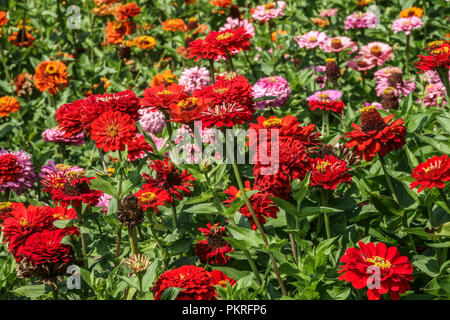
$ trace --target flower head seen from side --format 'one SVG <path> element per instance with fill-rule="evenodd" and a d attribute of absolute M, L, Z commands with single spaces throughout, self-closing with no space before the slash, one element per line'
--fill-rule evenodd
<path fill-rule="evenodd" d="M 364 244 L 361 240 L 358 244 L 360 249 L 354 247 L 347 249 L 345 254 L 341 257 L 340 261 L 344 263 L 338 273 L 342 273 L 338 280 L 344 280 L 351 283 L 355 289 L 359 289 L 368 288 L 367 295 L 369 300 L 379 300 L 383 294 L 389 293 L 393 300 L 398 300 L 400 294 L 405 293 L 410 287 L 409 282 L 413 280 L 412 274 L 413 270 L 412 266 L 409 260 L 406 256 L 402 256 L 396 247 L 391 247 L 387 248 L 385 244 L 381 243 L 370 243 Z"/>
<path fill-rule="evenodd" d="M 342 92 L 334 90 L 328 90 L 324 91 L 320 91 L 313 93 L 315 94 L 306 98 L 311 111 L 318 109 L 325 111 L 332 111 L 337 113 L 341 113 L 344 107 L 344 103 L 340 99 L 342 96 Z"/>
<path fill-rule="evenodd" d="M 206 228 L 198 228 L 207 238 L 206 240 L 201 240 L 197 242 L 194 246 L 195 253 L 198 255 L 202 264 L 209 264 L 224 265 L 228 262 L 230 258 L 227 254 L 234 251 L 230 245 L 227 241 L 222 238 L 227 235 L 226 232 L 225 227 L 221 226 L 217 223 L 212 226 L 209 222 Z"/>
<path fill-rule="evenodd" d="M 346 132 L 346 138 L 348 140 L 345 147 L 353 148 L 355 153 L 367 161 L 371 161 L 377 153 L 381 157 L 383 157 L 391 151 L 401 148 L 406 142 L 404 137 L 406 133 L 406 128 L 403 124 L 403 119 L 399 119 L 392 121 L 395 115 L 390 115 L 384 118 L 382 118 L 380 114 L 374 106 L 369 106 L 361 109 L 361 127 L 354 123 L 352 125 L 354 131 Z"/>
<path fill-rule="evenodd" d="M 192 186 L 192 182 L 196 180 L 187 170 L 181 171 L 175 167 L 175 165 L 167 158 L 164 160 L 155 160 L 150 166 L 157 175 L 153 177 L 146 173 L 143 174 L 143 177 L 146 182 L 143 187 L 143 189 L 154 186 L 156 186 L 166 191 L 169 195 L 169 199 L 168 203 L 172 203 L 176 197 L 180 202 L 183 198 L 183 195 L 190 195 Z"/>
<path fill-rule="evenodd" d="M 419 187 L 418 190 L 419 193 L 426 188 L 427 189 L 431 189 L 435 187 L 442 189 L 445 188 L 446 181 L 450 181 L 450 159 L 447 154 L 440 156 L 435 156 L 422 163 L 415 167 L 412 173 L 412 177 L 416 180 L 410 184 L 410 189 L 414 189 L 415 187 Z"/>
<path fill-rule="evenodd" d="M 29 189 L 33 187 L 34 183 L 37 179 L 31 159 L 31 156 L 24 151 L 12 151 L 10 152 L 4 149 L 0 149 L 0 191 L 4 192 L 8 189 L 17 193 L 17 194 L 21 194 Z"/>
<path fill-rule="evenodd" d="M 367 28 L 372 29 L 376 27 L 378 23 L 378 19 L 374 12 L 355 12 L 354 13 L 346 17 L 345 24 L 345 29 L 365 29 Z"/>
<path fill-rule="evenodd" d="M 270 2 L 266 4 L 257 6 L 251 10 L 252 17 L 256 20 L 262 23 L 270 20 L 275 18 L 284 16 L 284 10 L 287 6 L 285 1 L 277 1 L 273 2 Z"/>
<path fill-rule="evenodd" d="M 352 53 L 358 50 L 358 45 L 348 37 L 343 36 L 339 36 L 337 37 L 327 38 L 322 47 L 323 50 L 327 52 L 340 52 L 348 49 L 348 53 Z"/>
<path fill-rule="evenodd" d="M 210 274 L 210 273 L 203 268 L 190 265 L 185 265 L 175 269 L 167 271 L 160 275 L 152 289 L 154 293 L 154 300 L 160 300 L 163 293 L 167 288 L 174 287 L 182 288 L 176 299 L 177 300 L 215 300 L 216 291 L 214 285 L 216 285 L 216 281 Z"/>
<path fill-rule="evenodd" d="M 311 186 L 317 185 L 323 187 L 323 189 L 328 189 L 335 190 L 339 184 L 343 183 L 348 183 L 351 179 L 351 175 L 345 161 L 341 161 L 332 155 L 327 155 L 322 158 L 311 159 L 311 168 L 312 172 L 311 179 Z"/>
<path fill-rule="evenodd" d="M 43 61 L 36 67 L 33 81 L 35 86 L 39 91 L 43 92 L 47 91 L 51 94 L 56 94 L 58 90 L 68 86 L 68 77 L 67 66 L 63 62 L 59 61 Z"/>
<path fill-rule="evenodd" d="M 188 93 L 192 94 L 196 89 L 200 89 L 203 87 L 209 86 L 211 82 L 210 73 L 206 68 L 202 67 L 194 67 L 187 69 L 183 70 L 182 74 L 179 79 L 178 84 L 184 86 L 184 90 Z"/>
<path fill-rule="evenodd" d="M 131 143 L 135 137 L 137 129 L 136 128 L 134 122 L 129 115 L 118 111 L 107 111 L 92 123 L 91 128 L 91 137 L 95 142 L 98 148 L 103 149 L 105 152 L 118 150 L 123 151 L 126 145 Z"/>
<path fill-rule="evenodd" d="M 57 127 L 49 129 L 46 129 L 42 134 L 43 140 L 47 142 L 55 143 L 65 145 L 77 145 L 77 146 L 85 144 L 84 135 L 82 132 L 73 135 L 69 137 L 66 137 L 67 133 L 67 132 Z"/>
<path fill-rule="evenodd" d="M 373 60 L 378 66 L 382 66 L 386 61 L 392 59 L 393 55 L 393 50 L 391 46 L 385 43 L 381 42 L 373 42 L 361 47 L 358 54 L 367 59 Z"/>

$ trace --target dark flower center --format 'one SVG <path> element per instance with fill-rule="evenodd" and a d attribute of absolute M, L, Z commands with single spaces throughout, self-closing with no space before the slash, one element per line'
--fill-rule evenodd
<path fill-rule="evenodd" d="M 361 130 L 366 133 L 372 131 L 376 130 L 377 131 L 383 130 L 386 126 L 386 124 L 381 116 L 374 106 L 369 106 L 362 109 L 361 110 L 362 113 L 361 118 Z"/>

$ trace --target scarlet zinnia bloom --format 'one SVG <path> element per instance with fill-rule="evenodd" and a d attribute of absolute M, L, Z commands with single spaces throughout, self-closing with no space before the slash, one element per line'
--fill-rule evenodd
<path fill-rule="evenodd" d="M 116 14 L 117 20 L 121 21 L 126 20 L 138 15 L 141 11 L 140 7 L 134 3 L 125 3 L 127 4 L 119 5 L 117 8 Z"/>
<path fill-rule="evenodd" d="M 172 84 L 166 87 L 165 83 L 154 87 L 144 89 L 143 97 L 141 100 L 141 105 L 145 107 L 149 107 L 159 109 L 169 109 L 170 105 L 178 103 L 180 100 L 184 99 L 189 96 L 184 92 L 184 87 L 177 84 Z"/>
<path fill-rule="evenodd" d="M 396 247 L 391 247 L 387 248 L 385 244 L 381 243 L 374 244 L 370 243 L 364 244 L 361 240 L 358 244 L 360 249 L 354 247 L 347 249 L 345 254 L 341 257 L 340 261 L 345 263 L 337 273 L 343 273 L 338 280 L 344 280 L 352 283 L 353 287 L 357 289 L 362 289 L 371 285 L 372 289 L 368 289 L 367 293 L 369 300 L 379 300 L 382 294 L 389 293 L 393 300 L 399 300 L 399 294 L 405 293 L 410 287 L 408 282 L 415 280 L 411 275 L 413 271 L 412 265 L 406 256 L 402 256 Z M 379 282 L 379 287 L 376 286 Z"/>
<path fill-rule="evenodd" d="M 176 103 L 170 105 L 170 111 L 171 121 L 175 122 L 184 123 L 189 123 L 193 121 L 198 118 L 200 114 L 205 108 L 204 98 L 201 98 L 189 96 L 181 100 Z"/>
<path fill-rule="evenodd" d="M 212 270 L 210 273 L 211 277 L 215 280 L 215 284 L 216 286 L 220 286 L 226 288 L 227 286 L 227 282 L 229 282 L 231 286 L 234 286 L 236 284 L 236 280 L 228 277 L 222 272 L 218 270 Z"/>
<path fill-rule="evenodd" d="M 278 150 L 279 154 L 272 157 L 272 148 L 271 143 L 266 142 L 259 145 L 258 148 L 267 148 L 267 157 L 265 151 L 258 152 L 257 162 L 253 169 L 253 173 L 255 178 L 255 187 L 264 192 L 269 192 L 280 198 L 286 199 L 289 195 L 291 191 L 291 184 L 292 180 L 297 179 L 303 180 L 306 174 L 309 169 L 308 156 L 306 148 L 302 142 L 291 138 L 284 141 L 279 141 Z"/>
<path fill-rule="evenodd" d="M 0 11 L 0 26 L 6 25 L 8 22 L 7 12 L 5 11 Z"/>
<path fill-rule="evenodd" d="M 230 7 L 232 3 L 232 1 L 230 0 L 210 0 L 210 4 L 214 6 L 221 7 L 225 7 L 223 8 Z"/>
<path fill-rule="evenodd" d="M 139 134 L 135 136 L 135 138 L 127 145 L 128 147 L 127 152 L 128 150 L 128 152 L 127 156 L 128 160 L 133 161 L 145 157 L 147 151 L 148 152 L 152 152 L 153 150 L 152 146 L 146 141 L 144 135 L 140 134 Z"/>
<path fill-rule="evenodd" d="M 313 95 L 307 98 L 309 107 L 313 111 L 318 108 L 318 109 L 328 111 L 332 111 L 337 113 L 341 113 L 344 107 L 344 103 L 340 99 L 342 95 L 341 91 L 331 90 L 324 91 L 318 91 Z"/>
<path fill-rule="evenodd" d="M 246 31 L 244 27 L 239 27 L 235 29 L 228 29 L 218 32 L 212 31 L 206 36 L 205 41 L 206 45 L 214 48 L 220 56 L 227 57 L 228 54 L 232 54 L 237 53 L 241 51 L 246 51 L 250 50 L 250 41 L 251 35 Z"/>
<path fill-rule="evenodd" d="M 125 36 L 126 35 L 130 35 L 133 33 L 132 28 L 133 30 L 132 25 L 130 21 L 128 20 L 124 20 L 126 21 L 109 21 L 107 22 L 106 31 L 106 42 L 109 44 L 120 44 L 123 40 Z"/>
<path fill-rule="evenodd" d="M 428 44 L 428 50 L 430 55 L 425 56 L 421 55 L 417 56 L 421 59 L 417 62 L 415 62 L 415 66 L 419 69 L 423 71 L 433 70 L 437 70 L 445 68 L 450 69 L 450 43 L 443 41 L 435 41 Z"/>
<path fill-rule="evenodd" d="M 195 58 L 195 61 L 198 61 L 200 59 L 207 60 L 212 59 L 216 61 L 221 57 L 221 56 L 220 52 L 215 49 L 216 48 L 210 46 L 205 40 L 201 39 L 197 39 L 197 40 L 192 41 L 189 43 L 189 47 L 187 48 L 188 52 L 188 56 L 186 56 L 190 59 Z"/>
<path fill-rule="evenodd" d="M 26 207 L 22 204 L 16 204 L 11 212 L 10 212 L 8 217 L 2 222 L 2 231 L 4 235 L 5 243 L 8 242 L 8 246 L 9 252 L 13 254 L 18 261 L 22 251 L 23 245 L 27 237 L 34 233 L 53 228 L 53 224 L 54 219 L 51 214 L 50 207 L 36 206 L 30 205 Z"/>
<path fill-rule="evenodd" d="M 22 252 L 22 257 L 27 259 L 27 261 L 36 265 L 58 263 L 69 263 L 75 259 L 74 253 L 71 246 L 66 244 L 62 244 L 61 241 L 66 234 L 65 229 L 57 229 L 52 231 L 46 230 L 32 234 L 28 237 L 24 244 Z"/>
<path fill-rule="evenodd" d="M 6 117 L 20 109 L 20 106 L 18 102 L 17 98 L 9 96 L 4 96 L 0 98 L 0 118 Z"/>
<path fill-rule="evenodd" d="M 56 94 L 58 90 L 68 86 L 68 79 L 67 66 L 63 63 L 59 61 L 42 61 L 36 68 L 34 78 L 34 84 L 37 89 L 42 92 L 47 91 L 52 94 Z"/>
<path fill-rule="evenodd" d="M 171 32 L 180 31 L 186 31 L 187 29 L 187 27 L 182 19 L 170 19 L 163 22 L 162 23 L 162 27 L 164 31 L 173 31 Z"/>
<path fill-rule="evenodd" d="M 351 125 L 355 130 L 346 133 L 346 139 L 351 139 L 346 143 L 346 147 L 350 148 L 354 148 L 354 153 L 360 157 L 367 161 L 371 161 L 378 152 L 379 157 L 383 157 L 391 151 L 401 148 L 406 142 L 404 137 L 406 133 L 406 128 L 403 124 L 403 119 L 398 119 L 391 123 L 391 121 L 395 115 L 390 115 L 382 119 L 382 117 L 373 105 L 361 109 L 361 127 L 354 123 Z"/>
<path fill-rule="evenodd" d="M 60 129 L 65 130 L 65 137 L 69 138 L 73 136 L 77 135 L 83 131 L 83 125 L 81 121 L 81 111 L 83 103 L 83 100 L 77 100 L 70 103 L 64 104 L 60 106 L 57 110 L 55 114 L 55 118 L 58 123 Z"/>
<path fill-rule="evenodd" d="M 12 151 L 10 152 L 4 149 L 0 149 L 0 191 L 3 192 L 7 190 L 15 191 L 19 195 L 28 189 L 32 188 L 36 179 L 36 174 L 35 174 L 30 155 L 23 151 Z"/>
<path fill-rule="evenodd" d="M 173 287 L 184 288 L 177 296 L 176 300 L 215 300 L 216 291 L 214 287 L 216 283 L 215 279 L 203 268 L 190 265 L 189 267 L 185 265 L 173 270 L 167 271 L 160 275 L 152 289 L 155 295 L 154 299 L 159 301 L 163 293 L 168 288 Z"/>
<path fill-rule="evenodd" d="M 155 186 L 157 186 L 162 189 L 169 193 L 169 203 L 173 203 L 174 197 L 181 201 L 183 198 L 182 192 L 183 194 L 190 195 L 192 186 L 191 181 L 195 181 L 195 178 L 189 174 L 187 170 L 181 171 L 177 169 L 173 163 L 169 162 L 169 158 L 167 158 L 163 161 L 159 160 L 154 160 L 154 163 L 149 166 L 156 172 L 156 179 L 145 173 L 144 172 L 143 177 L 147 183 L 142 187 L 145 188 Z"/>
<path fill-rule="evenodd" d="M 90 180 L 95 179 L 91 177 L 86 177 L 83 170 L 75 170 L 71 171 L 60 171 L 48 174 L 41 182 L 45 192 L 50 192 L 52 196 L 52 199 L 55 203 L 59 203 L 63 206 L 68 206 L 71 204 L 75 207 L 80 207 L 82 202 L 86 203 L 91 206 L 96 205 L 103 192 L 99 190 L 93 190 L 89 188 Z"/>
<path fill-rule="evenodd" d="M 413 170 L 412 175 L 415 181 L 410 184 L 410 190 L 418 186 L 419 186 L 418 192 L 421 192 L 424 188 L 431 189 L 434 187 L 441 188 L 445 188 L 445 182 L 450 180 L 450 159 L 447 154 L 442 156 L 435 156 L 425 162 L 420 164 Z"/>
<path fill-rule="evenodd" d="M 227 235 L 226 232 L 225 227 L 221 226 L 217 223 L 212 226 L 209 222 L 206 228 L 198 228 L 207 238 L 207 240 L 202 240 L 197 242 L 194 247 L 196 256 L 198 255 L 202 264 L 210 264 L 225 265 L 230 257 L 227 256 L 227 253 L 235 251 L 231 247 L 229 243 L 222 238 Z"/>
<path fill-rule="evenodd" d="M 343 182 L 350 182 L 351 176 L 348 171 L 349 171 L 345 161 L 341 161 L 332 155 L 327 155 L 321 158 L 310 159 L 311 171 L 312 172 L 311 179 L 311 186 L 317 185 L 321 186 L 325 189 L 335 190 L 338 185 Z"/>
<path fill-rule="evenodd" d="M 279 209 L 268 196 L 273 196 L 274 194 L 269 191 L 267 192 L 259 192 L 253 195 L 249 199 L 255 214 L 260 224 L 263 225 L 267 222 L 265 218 L 271 217 L 276 219 Z M 238 199 L 241 195 L 241 191 L 235 187 L 231 186 L 223 192 L 228 195 L 229 195 L 229 199 L 224 201 L 224 203 L 230 203 Z M 239 212 L 247 218 L 253 230 L 257 230 L 257 226 L 253 219 L 253 218 L 247 205 L 245 204 L 240 208 Z M 252 189 L 249 181 L 245 181 L 245 187 L 244 189 L 246 192 L 252 190 L 260 190 L 258 186 L 255 185 Z"/>
<path fill-rule="evenodd" d="M 132 143 L 133 140 L 136 135 L 136 128 L 134 122 L 129 115 L 118 111 L 108 111 L 104 113 L 96 120 L 92 124 L 91 138 L 96 142 L 97 147 L 102 149 L 106 152 L 119 150 L 121 151 L 125 150 L 125 145 Z"/>
<path fill-rule="evenodd" d="M 158 212 L 157 206 L 164 206 L 168 203 L 171 203 L 171 198 L 169 194 L 164 190 L 156 186 L 150 186 L 144 185 L 138 192 L 134 194 L 138 200 L 138 204 L 144 211 L 152 209 Z"/>
<path fill-rule="evenodd" d="M 13 45 L 20 47 L 30 47 L 33 43 L 36 38 L 30 33 L 25 31 L 25 29 L 24 29 L 14 32 L 8 37 L 8 41 Z"/>

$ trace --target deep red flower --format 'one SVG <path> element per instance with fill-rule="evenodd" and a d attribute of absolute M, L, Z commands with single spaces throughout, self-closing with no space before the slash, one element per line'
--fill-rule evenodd
<path fill-rule="evenodd" d="M 392 299 L 399 300 L 399 294 L 405 293 L 410 287 L 408 282 L 414 280 L 411 275 L 413 271 L 412 265 L 406 256 L 402 256 L 396 247 L 387 248 L 385 244 L 378 242 L 376 246 L 372 243 L 364 244 L 361 240 L 358 244 L 360 249 L 354 247 L 347 249 L 345 254 L 341 257 L 340 261 L 345 263 L 338 272 L 343 274 L 338 279 L 351 282 L 354 288 L 359 289 L 368 288 L 367 293 L 369 300 L 379 300 L 382 294 L 389 293 Z"/>
<path fill-rule="evenodd" d="M 335 190 L 338 185 L 343 182 L 350 182 L 351 178 L 351 175 L 345 161 L 341 161 L 332 155 L 326 155 L 322 158 L 310 159 L 311 173 L 311 181 L 310 185 L 312 186 L 316 185 L 321 186 L 325 189 Z"/>
<path fill-rule="evenodd" d="M 83 125 L 81 121 L 81 111 L 83 104 L 83 99 L 77 100 L 70 103 L 64 104 L 59 107 L 56 112 L 55 117 L 59 127 L 65 132 L 64 136 L 68 138 L 72 136 L 80 133 L 83 129 Z"/>
<path fill-rule="evenodd" d="M 21 170 L 21 167 L 19 162 L 16 156 L 12 154 L 8 153 L 5 153 L 0 155 L 0 184 L 2 184 L 8 181 L 15 181 L 18 177 Z"/>
<path fill-rule="evenodd" d="M 167 288 L 173 287 L 184 288 L 177 296 L 176 300 L 215 300 L 216 291 L 214 286 L 216 282 L 212 276 L 203 268 L 190 265 L 188 266 L 185 265 L 175 269 L 167 271 L 160 275 L 152 289 L 154 293 L 154 300 L 160 300 L 163 293 Z"/>
<path fill-rule="evenodd" d="M 189 189 L 193 187 L 191 181 L 195 181 L 195 178 L 185 170 L 181 172 L 177 169 L 173 163 L 169 162 L 169 158 L 167 158 L 163 161 L 159 160 L 154 160 L 154 163 L 149 166 L 156 172 L 156 177 L 154 178 L 144 172 L 143 177 L 146 181 L 148 183 L 144 185 L 143 188 L 148 188 L 154 186 L 156 186 L 168 192 L 169 194 L 169 203 L 173 202 L 175 196 L 180 202 L 183 198 L 183 193 L 190 196 L 191 190 Z"/>
<path fill-rule="evenodd" d="M 227 236 L 225 229 L 225 227 L 221 226 L 217 223 L 212 226 L 209 222 L 206 228 L 198 228 L 207 238 L 207 240 L 202 240 L 197 242 L 194 246 L 195 254 L 198 255 L 202 264 L 210 264 L 225 265 L 230 258 L 226 254 L 234 251 L 228 242 L 223 239 L 224 236 Z"/>
<path fill-rule="evenodd" d="M 145 136 L 141 134 L 137 134 L 133 140 L 127 145 L 127 153 L 128 151 L 127 158 L 128 160 L 133 161 L 145 157 L 147 151 L 148 152 L 153 152 L 153 149 L 151 145 L 145 140 Z"/>
<path fill-rule="evenodd" d="M 332 111 L 338 113 L 342 113 L 342 111 L 345 105 L 344 104 L 341 100 L 325 101 L 313 100 L 309 100 L 308 104 L 312 112 L 316 109 L 318 109 L 328 111 Z"/>
<path fill-rule="evenodd" d="M 64 229 L 58 229 L 54 230 L 44 230 L 30 235 L 25 241 L 22 252 L 22 257 L 27 259 L 27 260 L 35 265 L 39 265 L 49 263 L 68 263 L 74 261 L 75 259 L 74 253 L 71 246 L 66 244 L 62 244 L 61 241 L 66 234 L 67 234 Z"/>
<path fill-rule="evenodd" d="M 272 200 L 268 196 L 273 196 L 274 194 L 270 192 L 258 192 L 249 198 L 250 201 L 255 214 L 260 224 L 263 225 L 267 222 L 265 218 L 271 217 L 276 219 L 279 208 L 275 206 Z M 224 201 L 224 203 L 230 203 L 232 202 L 241 196 L 241 191 L 235 187 L 231 186 L 223 192 L 229 195 L 229 199 Z M 253 230 L 257 230 L 257 226 L 253 219 L 253 218 L 247 205 L 245 204 L 240 208 L 239 212 L 247 218 Z M 259 190 L 256 185 L 251 189 L 249 181 L 246 181 L 244 191 Z"/>
<path fill-rule="evenodd" d="M 170 105 L 179 103 L 179 101 L 188 97 L 187 93 L 184 91 L 184 87 L 177 84 L 170 84 L 167 88 L 165 84 L 161 84 L 158 86 L 144 89 L 143 97 L 141 100 L 141 106 L 148 107 L 160 109 L 160 110 L 169 109 Z"/>
<path fill-rule="evenodd" d="M 354 123 L 351 126 L 355 129 L 350 132 L 346 132 L 346 139 L 351 139 L 346 143 L 346 147 L 350 148 L 354 148 L 354 152 L 357 156 L 362 157 L 367 161 L 371 161 L 377 153 L 381 157 L 383 157 L 391 151 L 401 148 L 406 142 L 404 137 L 406 133 L 406 128 L 403 124 L 403 119 L 398 119 L 391 123 L 391 121 L 395 115 L 390 115 L 384 118 L 381 117 L 381 116 L 374 106 L 369 106 L 361 109 L 361 127 Z"/>
<path fill-rule="evenodd" d="M 69 171 L 65 172 L 61 171 L 50 173 L 41 180 L 41 184 L 44 188 L 44 191 L 50 193 L 54 202 L 66 207 L 71 204 L 75 207 L 80 207 L 82 202 L 86 203 L 91 206 L 93 206 L 97 203 L 103 192 L 99 190 L 93 190 L 89 188 L 91 178 L 84 175 L 84 170 L 79 170 L 77 171 Z"/>
<path fill-rule="evenodd" d="M 202 39 L 199 39 L 192 41 L 189 43 L 189 47 L 187 48 L 188 52 L 188 56 L 186 56 L 190 59 L 195 58 L 195 61 L 198 61 L 199 59 L 210 60 L 210 59 L 214 60 L 218 60 L 221 56 L 221 52 L 219 51 L 215 48 L 211 46 Z"/>
<path fill-rule="evenodd" d="M 290 138 L 278 144 L 278 156 L 275 154 L 272 158 L 272 146 L 270 142 L 263 142 L 258 145 L 257 161 L 253 169 L 253 174 L 255 178 L 255 187 L 259 190 L 270 193 L 279 198 L 285 199 L 288 198 L 291 191 L 291 186 L 292 180 L 297 179 L 303 180 L 306 174 L 309 169 L 308 156 L 305 146 L 298 140 Z"/>
<path fill-rule="evenodd" d="M 140 7 L 134 3 L 126 3 L 118 6 L 116 13 L 117 20 L 120 21 L 126 20 L 133 17 L 138 15 L 141 11 Z"/>
<path fill-rule="evenodd" d="M 440 188 L 445 188 L 445 182 L 450 180 L 450 159 L 447 154 L 442 156 L 435 156 L 425 162 L 420 164 L 416 167 L 414 169 L 412 173 L 413 178 L 416 180 L 410 184 L 410 189 L 412 189 L 419 186 L 418 192 L 421 192 L 424 188 L 431 189 L 435 187 Z"/>
<path fill-rule="evenodd" d="M 423 71 L 434 70 L 444 68 L 450 69 L 450 43 L 443 41 L 435 41 L 428 44 L 428 50 L 430 55 L 426 56 L 422 55 L 417 56 L 421 59 L 417 62 L 415 62 L 415 66 L 419 69 Z"/>
<path fill-rule="evenodd" d="M 227 29 L 219 32 L 211 31 L 208 34 L 205 39 L 205 45 L 210 47 L 217 51 L 220 56 L 227 57 L 229 53 L 230 55 L 242 51 L 246 51 L 250 50 L 250 42 L 249 40 L 252 36 L 248 33 L 244 27 L 239 27 L 235 29 Z"/>
<path fill-rule="evenodd" d="M 176 122 L 182 123 L 186 124 L 192 122 L 197 119 L 199 115 L 205 107 L 204 99 L 203 98 L 187 96 L 187 97 L 181 100 L 176 103 L 170 105 L 170 113 L 171 121 Z"/>
<path fill-rule="evenodd" d="M 221 271 L 217 270 L 212 270 L 210 273 L 211 277 L 215 280 L 215 285 L 227 288 L 226 283 L 227 282 L 229 282 L 231 286 L 234 286 L 236 284 L 236 280 L 228 277 Z"/>
<path fill-rule="evenodd" d="M 134 122 L 129 115 L 118 111 L 107 111 L 92 123 L 91 139 L 95 141 L 98 148 L 102 149 L 106 152 L 111 150 L 112 151 L 120 150 L 121 151 L 125 150 L 125 145 L 132 143 L 137 131 Z"/>
<path fill-rule="evenodd" d="M 144 185 L 144 187 L 134 194 L 138 200 L 138 204 L 144 211 L 147 210 L 152 209 L 158 212 L 157 206 L 164 206 L 168 203 L 171 203 L 171 198 L 168 192 L 155 186 L 148 186 Z"/>

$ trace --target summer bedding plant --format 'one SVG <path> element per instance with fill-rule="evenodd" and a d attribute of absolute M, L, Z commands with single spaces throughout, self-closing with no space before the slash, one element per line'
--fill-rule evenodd
<path fill-rule="evenodd" d="M 449 78 L 450 61 L 449 5 L 448 1 L 333 1 L 154 0 L 129 2 L 114 0 L 51 1 L 47 0 L 0 0 L 0 192 L 0 295 L 1 299 L 112 299 L 165 300 L 266 299 L 309 300 L 450 299 L 450 215 L 449 192 L 450 168 L 450 118 Z"/>

